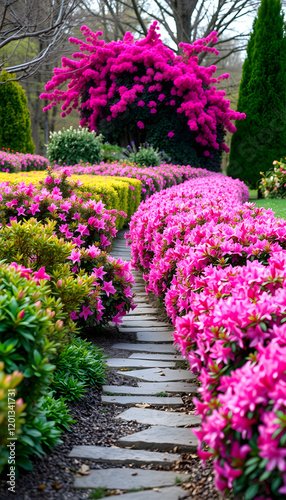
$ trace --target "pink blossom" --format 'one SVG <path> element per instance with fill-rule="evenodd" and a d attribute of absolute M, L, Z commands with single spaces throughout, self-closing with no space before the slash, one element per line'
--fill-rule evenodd
<path fill-rule="evenodd" d="M 116 288 L 112 285 L 112 281 L 108 282 L 104 282 L 104 284 L 101 289 L 102 290 L 104 290 L 108 297 L 109 295 L 110 294 L 114 294 L 116 292 Z"/>

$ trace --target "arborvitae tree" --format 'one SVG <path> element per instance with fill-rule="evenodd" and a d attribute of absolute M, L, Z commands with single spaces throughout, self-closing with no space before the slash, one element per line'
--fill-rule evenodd
<path fill-rule="evenodd" d="M 24 90 L 18 82 L 10 80 L 13 76 L 4 71 L 0 74 L 0 149 L 5 148 L 18 152 L 25 153 L 34 153 L 35 146 L 34 145 L 31 134 L 31 125 L 30 114 L 27 105 L 27 99 Z"/>
<path fill-rule="evenodd" d="M 247 58 L 244 63 L 238 103 L 238 111 L 246 113 L 246 119 L 236 122 L 237 131 L 232 137 L 228 173 L 231 177 L 240 179 L 246 182 L 250 187 L 255 188 L 260 177 L 260 171 L 266 171 L 270 169 L 273 162 L 286 154 L 286 48 L 284 33 L 284 23 L 281 0 L 262 0 L 253 28 L 253 32 L 249 41 L 247 52 Z"/>

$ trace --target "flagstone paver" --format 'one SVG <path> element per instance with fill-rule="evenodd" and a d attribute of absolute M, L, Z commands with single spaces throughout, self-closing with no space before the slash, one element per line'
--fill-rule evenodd
<path fill-rule="evenodd" d="M 137 492 L 127 493 L 120 495 L 120 500 L 182 500 L 188 496 L 185 490 L 178 486 L 171 487 L 157 488 L 154 490 L 145 490 Z"/>
<path fill-rule="evenodd" d="M 147 396 L 149 395 L 144 396 L 128 395 L 129 396 L 111 395 L 113 396 L 107 395 L 102 395 L 101 400 L 103 404 L 116 404 L 125 406 L 127 405 L 142 404 L 146 404 L 156 406 L 162 406 L 179 407 L 183 406 L 183 400 L 179 397 L 165 397 Z"/>
<path fill-rule="evenodd" d="M 171 427 L 189 427 L 194 426 L 200 424 L 201 420 L 200 418 L 194 415 L 190 415 L 178 412 L 171 412 L 152 409 L 142 408 L 130 408 L 114 418 L 121 419 L 129 421 L 135 421 L 139 423 L 150 425 L 157 425 Z"/>
<path fill-rule="evenodd" d="M 150 327 L 151 326 L 145 327 L 138 327 L 140 326 L 134 327 L 121 327 L 120 325 L 119 330 L 121 333 L 132 332 L 157 332 L 174 332 L 174 328 L 173 328 L 170 326 L 164 327 L 160 326 L 156 326 Z"/>
<path fill-rule="evenodd" d="M 165 327 L 167 325 L 163 322 L 156 321 L 156 317 L 148 319 L 141 318 L 140 320 L 136 319 L 130 319 L 129 321 L 128 317 L 124 317 L 123 321 L 121 325 L 121 326 L 126 327 L 132 327 L 132 326 L 136 327 L 140 327 L 157 326 L 161 326 Z"/>
<path fill-rule="evenodd" d="M 135 283 L 134 287 L 136 308 L 123 318 L 122 324 L 118 328 L 121 333 L 136 334 L 137 343 L 118 343 L 111 346 L 115 350 L 125 350 L 129 357 L 107 359 L 108 368 L 122 368 L 117 373 L 127 378 L 131 378 L 137 382 L 137 387 L 130 386 L 104 385 L 101 400 L 102 404 L 117 406 L 130 406 L 128 410 L 123 409 L 115 418 L 131 422 L 135 421 L 142 424 L 151 425 L 148 429 L 121 437 L 117 443 L 119 447 L 83 446 L 74 446 L 68 457 L 93 461 L 97 463 L 140 466 L 162 466 L 169 469 L 180 456 L 173 451 L 190 452 L 197 450 L 198 441 L 191 428 L 200 424 L 200 417 L 166 409 L 183 407 L 184 403 L 179 395 L 197 393 L 197 386 L 189 381 L 196 378 L 189 370 L 176 369 L 176 361 L 184 361 L 173 343 L 174 328 L 170 323 L 158 320 L 159 310 L 150 304 L 145 289 L 145 283 L 140 272 L 134 271 Z M 176 483 L 180 481 L 184 482 L 190 480 L 188 475 L 166 471 L 119 467 L 117 468 L 91 469 L 87 475 L 75 477 L 74 487 L 86 489 L 105 488 L 109 490 L 120 490 L 143 489 L 143 490 L 120 494 L 120 499 L 125 500 L 180 500 L 187 496 L 184 490 Z M 113 246 L 111 256 L 131 261 L 131 251 L 127 247 L 121 230 Z M 152 405 L 166 408 L 164 410 L 151 409 Z"/>
<path fill-rule="evenodd" d="M 141 352 L 143 353 L 137 353 L 137 352 L 130 355 L 129 358 L 151 360 L 157 360 L 176 361 L 183 361 L 184 359 L 182 356 L 178 355 L 155 353 L 147 353 Z"/>
<path fill-rule="evenodd" d="M 132 371 L 117 372 L 125 377 L 129 377 L 137 379 L 144 381 L 158 382 L 167 381 L 176 381 L 191 380 L 195 378 L 195 375 L 190 372 L 190 370 L 183 370 L 167 369 L 169 368 L 163 369 L 157 369 L 148 369 Z"/>
<path fill-rule="evenodd" d="M 153 344 L 139 344 L 133 343 L 135 344 L 129 343 L 117 343 L 112 346 L 113 349 L 117 349 L 133 351 L 135 352 L 138 351 L 143 351 L 153 353 L 166 353 L 175 354 L 176 350 L 174 346 L 170 344 L 157 344 L 159 345 Z"/>
<path fill-rule="evenodd" d="M 104 488 L 113 489 L 130 490 L 134 488 L 138 489 L 143 488 L 153 488 L 174 485 L 179 480 L 186 482 L 189 480 L 190 476 L 186 474 L 172 472 L 170 471 L 163 471 L 122 468 L 110 468 L 112 469 L 91 470 L 89 475 L 75 478 L 74 487 L 77 488 Z"/>
<path fill-rule="evenodd" d="M 172 334 L 172 332 L 156 332 L 156 335 L 154 335 L 154 332 L 138 332 L 137 331 L 136 336 L 137 341 L 142 342 L 146 342 L 146 343 L 150 342 L 159 343 L 163 343 L 167 342 L 168 343 L 172 343 L 174 342 L 174 338 Z"/>
<path fill-rule="evenodd" d="M 69 454 L 69 457 L 94 460 L 98 463 L 128 464 L 132 463 L 134 465 L 139 466 L 148 464 L 161 465 L 165 467 L 171 467 L 173 463 L 179 459 L 180 455 L 176 454 L 153 452 L 142 450 L 137 450 L 125 449 L 118 447 L 110 447 L 96 446 L 92 445 L 88 446 L 78 445 L 73 448 Z"/>
<path fill-rule="evenodd" d="M 110 358 L 106 360 L 107 367 L 108 366 L 111 368 L 131 368 L 138 369 L 142 368 L 165 367 L 175 367 L 175 363 L 171 361 L 158 361 L 134 359 L 126 358 L 128 359 L 116 358 Z"/>
<path fill-rule="evenodd" d="M 106 385 L 102 385 L 103 392 L 114 394 L 147 395 L 157 395 L 160 393 L 188 394 L 197 392 L 198 387 L 194 384 L 186 382 L 153 383 L 143 382 L 138 382 L 138 387 L 129 386 L 123 385 L 124 386 Z"/>
<path fill-rule="evenodd" d="M 197 450 L 198 440 L 190 428 L 181 428 L 161 426 L 153 426 L 145 430 L 134 433 L 120 438 L 117 443 L 119 446 L 126 447 L 131 447 L 138 449 L 146 449 L 162 451 L 172 451 L 175 447 L 177 452 L 192 452 Z"/>

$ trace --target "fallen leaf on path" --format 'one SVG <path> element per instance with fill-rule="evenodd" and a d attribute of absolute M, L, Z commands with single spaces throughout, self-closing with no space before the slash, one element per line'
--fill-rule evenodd
<path fill-rule="evenodd" d="M 53 483 L 55 488 L 58 490 L 62 488 L 63 486 L 64 485 L 60 484 L 56 481 L 54 481 L 54 483 Z"/>
<path fill-rule="evenodd" d="M 83 463 L 77 472 L 81 475 L 89 475 L 90 473 L 90 467 L 88 465 L 84 464 Z"/>
<path fill-rule="evenodd" d="M 38 484 L 38 489 L 43 491 L 44 489 L 45 491 L 46 485 L 44 484 L 40 484 L 39 486 Z"/>
<path fill-rule="evenodd" d="M 143 408 L 149 408 L 151 405 L 147 403 L 138 403 L 134 405 L 136 406 L 134 407 Z"/>

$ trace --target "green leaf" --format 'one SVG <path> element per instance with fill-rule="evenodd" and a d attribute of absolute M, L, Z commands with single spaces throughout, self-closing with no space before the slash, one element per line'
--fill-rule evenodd
<path fill-rule="evenodd" d="M 258 492 L 259 488 L 259 484 L 257 482 L 256 484 L 252 484 L 250 487 L 249 486 L 245 492 L 245 500 L 251 500 L 255 497 Z"/>

